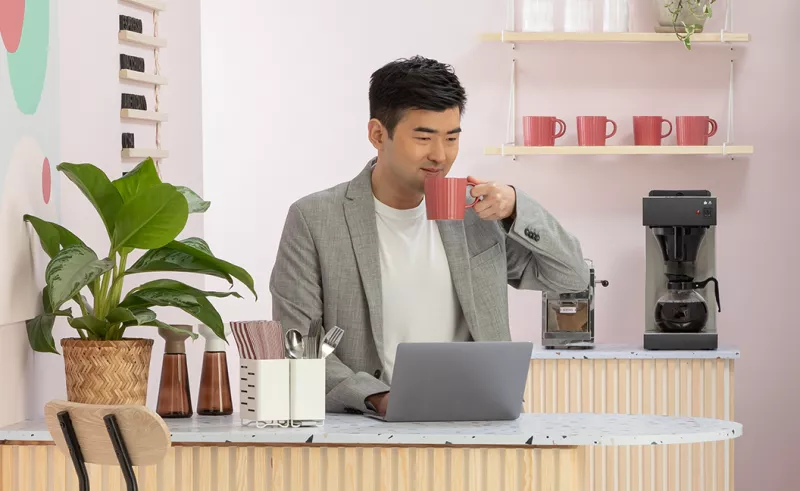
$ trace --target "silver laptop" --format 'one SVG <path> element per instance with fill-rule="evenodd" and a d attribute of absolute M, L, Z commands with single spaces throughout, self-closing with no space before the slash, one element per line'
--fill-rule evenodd
<path fill-rule="evenodd" d="M 529 342 L 437 342 L 433 343 L 400 343 L 397 348 L 387 412 L 384 417 L 374 415 L 370 416 L 387 422 L 487 421 L 513 420 L 518 418 L 522 410 L 524 391 L 529 370 L 533 344 Z"/>

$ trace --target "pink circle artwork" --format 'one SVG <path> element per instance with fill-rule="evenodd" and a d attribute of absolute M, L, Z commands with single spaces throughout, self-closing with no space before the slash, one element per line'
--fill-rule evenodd
<path fill-rule="evenodd" d="M 16 52 L 19 46 L 22 32 L 25 7 L 25 0 L 2 0 L 0 3 L 0 37 L 2 37 L 6 50 L 12 53 Z"/>
<path fill-rule="evenodd" d="M 43 197 L 45 204 L 48 204 L 51 196 L 51 174 L 49 161 L 46 157 L 43 162 L 42 173 L 42 189 Z"/>

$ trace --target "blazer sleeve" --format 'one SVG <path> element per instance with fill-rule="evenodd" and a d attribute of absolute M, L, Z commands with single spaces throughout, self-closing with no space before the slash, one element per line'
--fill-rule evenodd
<path fill-rule="evenodd" d="M 323 318 L 323 290 L 321 276 L 321 266 L 312 234 L 300 209 L 295 202 L 289 209 L 279 245 L 276 259 L 270 279 L 270 290 L 272 298 L 272 318 L 280 322 L 284 332 L 293 328 L 305 335 L 308 331 L 312 318 Z M 364 372 L 356 373 L 343 363 L 334 353 L 326 357 L 326 410 L 330 412 L 342 412 L 349 408 L 365 411 L 369 411 L 365 404 L 365 399 L 370 395 L 388 391 L 389 387 L 378 379 Z"/>
<path fill-rule="evenodd" d="M 535 290 L 562 293 L 584 291 L 589 285 L 589 268 L 584 259 L 579 240 L 567 231 L 547 210 L 529 196 L 515 188 L 516 194 L 516 210 L 512 221 L 505 221 L 502 225 L 506 232 L 506 247 L 509 285 L 517 289 Z"/>

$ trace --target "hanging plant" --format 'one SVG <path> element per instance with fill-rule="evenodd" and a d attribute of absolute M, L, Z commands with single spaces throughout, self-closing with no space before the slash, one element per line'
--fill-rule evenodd
<path fill-rule="evenodd" d="M 661 14 L 662 20 L 666 16 L 670 20 L 673 31 L 678 39 L 682 41 L 687 50 L 691 50 L 691 40 L 693 35 L 698 32 L 702 32 L 705 22 L 712 17 L 712 5 L 717 0 L 656 0 L 662 10 Z"/>

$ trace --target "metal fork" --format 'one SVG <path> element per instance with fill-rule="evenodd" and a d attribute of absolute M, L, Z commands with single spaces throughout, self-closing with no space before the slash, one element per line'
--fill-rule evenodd
<path fill-rule="evenodd" d="M 335 326 L 329 331 L 325 335 L 322 341 L 320 352 L 321 358 L 325 358 L 329 355 L 335 350 L 342 338 L 345 330 Z"/>

